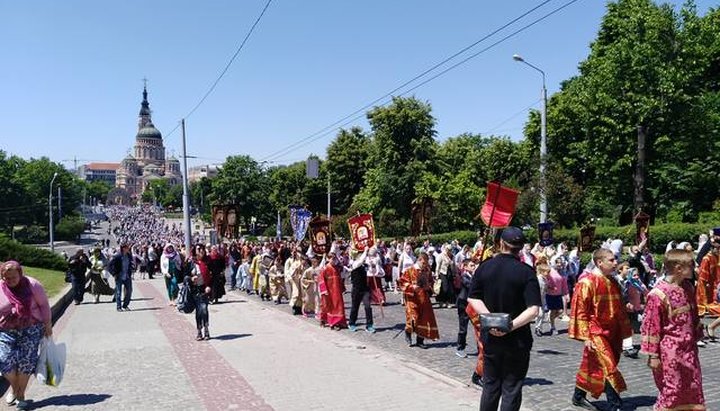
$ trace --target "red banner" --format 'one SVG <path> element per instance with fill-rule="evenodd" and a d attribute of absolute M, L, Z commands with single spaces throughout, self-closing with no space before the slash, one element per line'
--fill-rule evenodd
<path fill-rule="evenodd" d="M 375 243 L 375 232 L 373 218 L 372 214 L 362 214 L 348 219 L 348 224 L 353 244 L 353 246 L 356 250 L 363 251 L 367 248 L 372 247 Z"/>
<path fill-rule="evenodd" d="M 310 228 L 312 247 L 314 254 L 322 255 L 328 252 L 330 248 L 331 237 L 330 232 L 330 222 L 327 218 L 318 216 L 311 220 L 309 224 Z"/>
<path fill-rule="evenodd" d="M 487 186 L 487 195 L 486 200 L 481 210 L 481 216 L 484 223 L 491 228 L 500 228 L 507 227 L 512 219 L 520 191 L 505 187 L 496 182 L 489 182 Z"/>

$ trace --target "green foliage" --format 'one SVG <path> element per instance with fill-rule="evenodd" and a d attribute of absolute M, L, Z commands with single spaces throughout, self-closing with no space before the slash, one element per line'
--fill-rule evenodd
<path fill-rule="evenodd" d="M 14 238 L 18 241 L 22 243 L 29 244 L 34 244 L 47 243 L 49 240 L 49 234 L 46 226 L 34 225 L 29 225 L 15 230 L 14 234 Z"/>
<path fill-rule="evenodd" d="M 55 239 L 62 241 L 76 241 L 84 231 L 85 227 L 85 218 L 69 216 L 70 217 L 63 217 L 58 223 L 55 228 Z"/>
<path fill-rule="evenodd" d="M 15 260 L 24 266 L 26 265 L 36 267 L 62 271 L 64 272 L 67 268 L 67 263 L 62 257 L 50 251 L 23 244 L 0 235 L 0 261 Z"/>
<path fill-rule="evenodd" d="M 91 198 L 98 199 L 104 203 L 107 196 L 110 191 L 113 187 L 113 185 L 103 180 L 96 180 L 89 182 L 82 182 L 83 186 L 85 190 L 84 196 L 88 204 Z"/>
<path fill-rule="evenodd" d="M 327 160 L 324 164 L 326 175 L 330 176 L 332 195 L 332 213 L 343 212 L 349 209 L 354 197 L 360 190 L 363 184 L 363 178 L 367 170 L 370 142 L 370 138 L 358 127 L 354 127 L 349 130 L 341 130 L 327 148 Z"/>
<path fill-rule="evenodd" d="M 275 215 L 269 201 L 270 188 L 267 182 L 267 174 L 256 161 L 247 155 L 229 156 L 215 178 L 212 181 L 212 194 L 209 198 L 212 204 L 225 205 L 238 205 L 241 222 L 248 224 L 252 216 L 256 217 L 260 221 L 270 221 Z"/>

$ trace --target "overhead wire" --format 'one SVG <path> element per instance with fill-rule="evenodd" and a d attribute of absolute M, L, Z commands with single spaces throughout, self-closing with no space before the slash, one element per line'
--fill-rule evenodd
<path fill-rule="evenodd" d="M 337 121 L 325 127 L 289 146 L 286 149 L 295 145 L 302 144 L 303 141 L 310 139 L 321 133 L 323 133 L 329 129 L 334 129 L 335 126 L 356 115 L 362 112 L 410 84 L 426 75 L 462 54 L 501 31 L 542 7 L 553 0 L 546 0 L 530 9 L 474 42 L 439 62 L 390 91 Z M 283 149 L 269 155 L 261 160 L 274 157 L 274 155 L 285 151 Z"/>
<path fill-rule="evenodd" d="M 266 12 L 273 0 L 268 0 L 260 13 L 252 25 L 233 55 L 208 90 L 199 101 L 182 119 L 188 119 L 204 102 L 214 90 L 220 81 L 224 76 L 243 48 Z M 167 134 L 165 138 L 169 138 L 180 126 L 181 124 L 179 121 L 176 126 Z"/>
<path fill-rule="evenodd" d="M 484 53 L 515 36 L 573 4 L 580 0 L 570 0 L 548 13 L 500 39 L 495 42 L 445 69 L 405 91 L 399 94 L 399 96 L 405 95 L 430 82 L 474 58 Z M 337 130 L 333 127 L 332 129 L 310 139 L 305 138 L 303 142 L 296 143 L 283 150 L 275 152 L 281 156 L 268 156 L 263 159 L 272 159 L 279 158 L 293 151 L 317 140 Z M 362 113 L 337 127 L 341 128 L 364 116 Z M 382 100 L 383 100 L 388 97 L 386 95 Z M 387 102 L 381 105 L 387 104 Z"/>

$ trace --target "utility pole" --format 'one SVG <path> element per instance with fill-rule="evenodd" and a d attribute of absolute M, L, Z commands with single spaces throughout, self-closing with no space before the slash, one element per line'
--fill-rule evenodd
<path fill-rule="evenodd" d="M 58 220 L 59 222 L 62 217 L 62 213 L 61 204 L 62 200 L 61 193 L 61 186 L 58 186 Z"/>
<path fill-rule="evenodd" d="M 327 191 L 327 212 L 328 220 L 332 219 L 331 218 L 331 194 L 330 177 L 328 172 Z"/>
<path fill-rule="evenodd" d="M 645 147 L 647 132 L 647 128 L 642 125 L 637 125 L 637 164 L 634 179 L 634 207 L 636 213 L 643 210 L 644 204 L 644 197 L 645 171 L 646 151 Z"/>
<path fill-rule="evenodd" d="M 183 191 L 183 213 L 185 230 L 185 242 L 186 252 L 190 256 L 191 246 L 191 227 L 192 229 L 190 218 L 190 203 L 188 181 L 188 175 L 186 141 L 185 119 L 181 119 L 182 137 L 183 163 L 183 173 L 182 177 Z"/>
<path fill-rule="evenodd" d="M 49 210 L 49 236 L 51 251 L 54 252 L 54 230 L 53 220 L 52 197 L 52 192 L 53 194 L 52 187 L 54 182 L 58 174 L 59 173 L 55 172 L 50 183 L 49 196 L 48 200 Z"/>

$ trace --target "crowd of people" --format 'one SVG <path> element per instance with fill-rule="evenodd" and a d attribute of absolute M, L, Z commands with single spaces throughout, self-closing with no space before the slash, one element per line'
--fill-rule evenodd
<path fill-rule="evenodd" d="M 614 410 L 621 408 L 620 394 L 626 386 L 617 366 L 621 356 L 636 359 L 640 353 L 646 354 L 660 393 L 657 404 L 662 410 L 690 406 L 704 410 L 698 347 L 715 340 L 714 332 L 720 320 L 701 328 L 699 316 L 720 314 L 718 299 L 720 236 L 700 235 L 697 250 L 690 243 L 668 244 L 663 266 L 658 265 L 644 243 L 627 247 L 618 239 L 608 239 L 586 265 L 581 264 L 581 253 L 562 244 L 544 246 L 529 243 L 520 229 L 510 228 L 472 244 L 436 244 L 406 240 L 381 241 L 361 251 L 354 249 L 352 242 L 335 240 L 325 255 L 316 255 L 308 242 L 291 240 L 247 241 L 242 239 L 210 245 L 194 240 L 191 249 L 184 249 L 181 226 L 168 223 L 155 208 L 144 207 L 110 209 L 111 234 L 120 246 L 116 251 L 103 241 L 87 257 L 82 250 L 68 260 L 77 304 L 86 292 L 84 274 L 90 273 L 90 291 L 98 302 L 101 295 L 113 295 L 119 311 L 130 310 L 133 278 L 163 275 L 169 305 L 176 305 L 180 288 L 187 286 L 195 311 L 198 341 L 210 339 L 208 305 L 221 302 L 226 289 L 281 304 L 286 300 L 292 314 L 316 319 L 321 326 L 336 330 L 359 331 L 359 308 L 364 305 L 364 331 L 375 333 L 373 308 L 383 310 L 388 292 L 398 294 L 406 312 L 405 341 L 409 347 L 428 348 L 426 341 L 440 338 L 434 310 L 456 308 L 458 317 L 456 355 L 465 359 L 468 327 L 474 332 L 479 356 L 470 380 L 484 387 L 481 409 L 497 409 L 501 397 L 504 409 L 520 409 L 522 383 L 527 372 L 533 337 L 558 338 L 558 321 L 568 322 L 568 337 L 584 342 L 584 353 L 571 402 L 577 407 L 596 409 L 585 397 L 588 393 L 596 399 L 603 391 Z M 507 330 L 484 327 L 483 322 L 488 313 L 508 313 L 511 321 Z M 632 334 L 641 334 L 640 350 L 633 345 Z M 348 316 L 345 307 L 346 293 L 350 299 Z M 113 277 L 115 288 L 110 287 L 109 277 Z"/>

